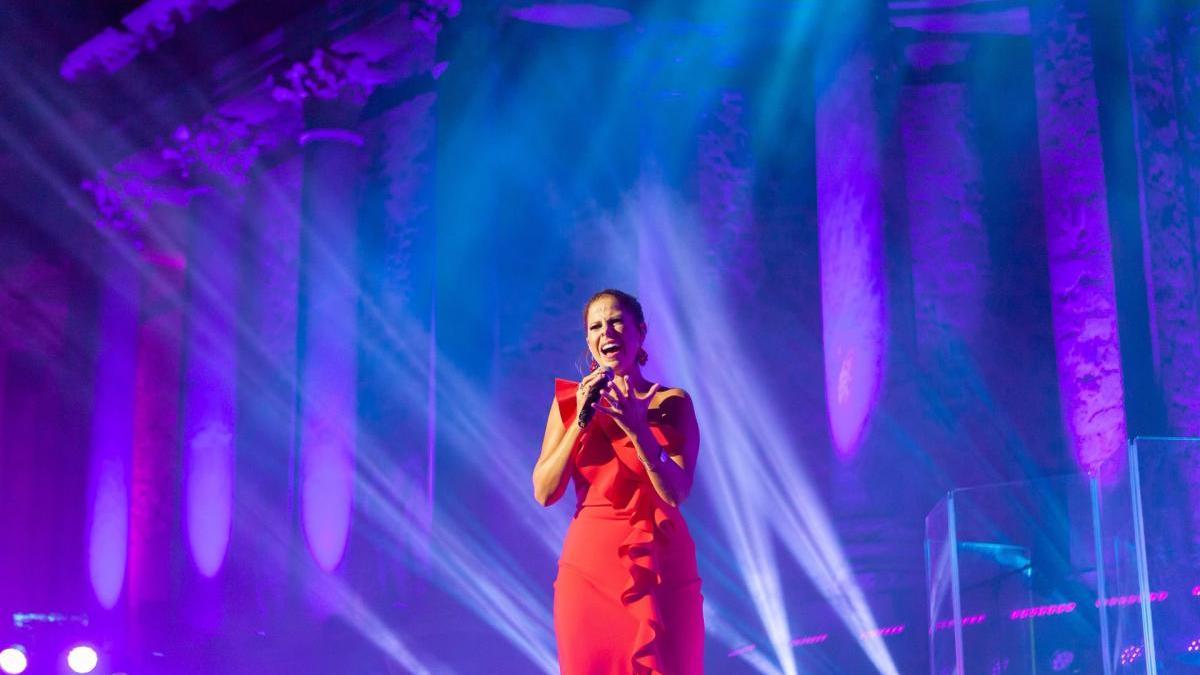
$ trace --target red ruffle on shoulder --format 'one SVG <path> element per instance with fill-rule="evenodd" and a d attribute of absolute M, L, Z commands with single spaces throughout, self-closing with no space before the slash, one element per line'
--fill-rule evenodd
<path fill-rule="evenodd" d="M 577 417 L 575 396 L 578 388 L 579 383 L 567 380 L 555 378 L 555 396 L 564 425 L 568 426 L 572 424 L 577 424 Z"/>
<path fill-rule="evenodd" d="M 663 675 L 662 662 L 655 639 L 662 631 L 661 613 L 654 592 L 662 582 L 655 544 L 661 538 L 669 538 L 672 530 L 671 508 L 659 499 L 638 456 L 632 440 L 609 418 L 601 414 L 591 422 L 601 433 L 596 441 L 609 445 L 618 461 L 609 464 L 616 473 L 594 483 L 618 515 L 627 519 L 630 531 L 618 548 L 617 554 L 626 570 L 629 579 L 620 594 L 620 600 L 637 621 L 638 626 L 632 653 L 632 669 L 635 675 Z M 578 383 L 560 379 L 555 382 L 557 400 L 564 424 L 577 424 L 575 399 Z M 651 431 L 664 450 L 679 442 L 673 429 L 652 426 Z"/>

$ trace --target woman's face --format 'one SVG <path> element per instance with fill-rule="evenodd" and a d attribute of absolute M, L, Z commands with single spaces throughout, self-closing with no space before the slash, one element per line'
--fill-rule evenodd
<path fill-rule="evenodd" d="M 637 355 L 644 338 L 645 325 L 636 325 L 636 317 L 626 310 L 617 298 L 610 296 L 601 296 L 588 307 L 586 323 L 586 340 L 593 359 L 602 367 L 611 367 L 616 373 L 627 373 L 632 371 L 636 364 Z"/>

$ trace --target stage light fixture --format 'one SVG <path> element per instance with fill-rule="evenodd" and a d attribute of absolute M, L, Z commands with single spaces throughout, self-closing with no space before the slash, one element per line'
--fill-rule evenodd
<path fill-rule="evenodd" d="M 1051 663 L 1052 671 L 1059 672 L 1066 670 L 1075 661 L 1075 655 L 1073 651 L 1069 650 L 1058 650 L 1053 654 Z"/>
<path fill-rule="evenodd" d="M 19 645 L 13 645 L 0 651 L 0 671 L 9 675 L 18 675 L 26 670 L 28 663 L 26 655 L 23 647 Z"/>
<path fill-rule="evenodd" d="M 755 650 L 757 646 L 754 644 L 748 644 L 732 650 L 728 653 L 728 657 L 737 657 Z"/>
<path fill-rule="evenodd" d="M 790 642 L 794 646 L 803 646 L 819 644 L 825 642 L 828 638 L 828 632 L 815 635 L 801 636 L 795 638 Z"/>
<path fill-rule="evenodd" d="M 1122 666 L 1126 666 L 1131 665 L 1143 656 L 1143 648 L 1139 645 L 1131 645 L 1126 647 L 1121 651 L 1119 661 Z"/>
<path fill-rule="evenodd" d="M 1117 606 L 1125 606 L 1138 603 L 1140 596 L 1135 594 L 1121 596 L 1111 597 L 1104 600 L 1103 604 L 1108 607 Z M 1148 593 L 1149 602 L 1161 602 L 1167 599 L 1170 594 L 1166 591 Z M 1101 607 L 1102 602 L 1096 599 L 1095 604 L 1097 608 Z"/>
<path fill-rule="evenodd" d="M 1064 614 L 1075 611 L 1077 604 L 1074 602 L 1063 603 L 1050 605 L 1044 605 L 1013 610 L 1010 614 L 1010 620 L 1022 620 Z"/>
<path fill-rule="evenodd" d="M 91 673 L 98 666 L 99 657 L 95 649 L 88 645 L 81 644 L 72 648 L 67 655 L 67 663 L 72 672 L 82 674 Z"/>
<path fill-rule="evenodd" d="M 906 627 L 903 623 L 898 625 L 883 627 L 860 632 L 859 638 L 878 637 L 886 637 L 903 633 Z"/>
<path fill-rule="evenodd" d="M 977 614 L 979 615 L 964 616 L 961 620 L 961 625 L 965 626 L 982 624 L 988 616 L 985 614 Z M 953 619 L 939 621 L 935 626 L 935 630 L 943 630 L 952 629 L 955 623 Z"/>

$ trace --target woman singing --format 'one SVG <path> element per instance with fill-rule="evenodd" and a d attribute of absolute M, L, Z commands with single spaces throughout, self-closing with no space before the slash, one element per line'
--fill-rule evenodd
<path fill-rule="evenodd" d="M 642 346 L 647 331 L 642 309 L 635 296 L 608 288 L 591 297 L 583 311 L 592 371 L 578 383 L 558 379 L 540 455 L 533 472 L 534 497 L 543 505 L 554 504 L 565 492 L 569 477 L 575 481 L 576 512 L 567 532 L 555 582 L 554 619 L 562 675 L 693 675 L 703 672 L 703 636 L 702 600 L 693 542 L 678 507 L 691 490 L 699 446 L 699 432 L 691 400 L 685 391 L 646 381 L 640 369 L 648 357 Z"/>

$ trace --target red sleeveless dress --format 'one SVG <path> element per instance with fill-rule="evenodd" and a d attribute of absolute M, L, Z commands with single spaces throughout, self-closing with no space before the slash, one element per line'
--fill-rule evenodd
<path fill-rule="evenodd" d="M 694 544 L 680 511 L 662 501 L 653 487 L 631 441 L 611 419 L 599 412 L 593 419 L 570 465 L 577 496 L 576 512 L 566 534 L 554 589 L 554 618 L 560 670 L 563 675 L 694 675 L 703 673 L 704 623 Z M 556 380 L 556 397 L 565 425 L 576 424 L 576 382 Z M 670 426 L 651 426 L 652 433 L 664 448 L 677 447 L 683 437 Z"/>

